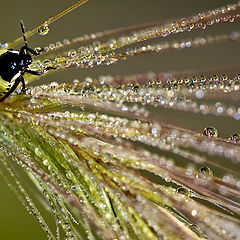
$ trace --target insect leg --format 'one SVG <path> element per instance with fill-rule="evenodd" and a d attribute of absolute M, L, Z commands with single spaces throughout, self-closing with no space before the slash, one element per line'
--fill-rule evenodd
<path fill-rule="evenodd" d="M 29 52 L 33 54 L 34 55 L 39 55 L 41 51 L 39 51 L 39 52 L 32 49 L 26 46 L 22 46 L 24 47 L 21 47 L 19 55 L 20 53 L 20 55 L 27 54 L 27 52 Z"/>
<path fill-rule="evenodd" d="M 26 69 L 25 72 L 26 72 L 33 75 L 41 75 L 45 73 L 50 70 L 54 70 L 57 68 L 51 67 L 47 67 L 41 72 L 33 71 L 29 69 Z"/>
<path fill-rule="evenodd" d="M 16 89 L 19 84 L 21 80 L 21 77 L 18 78 L 18 80 L 17 78 L 15 82 L 9 91 L 0 99 L 0 103 L 1 102 L 7 98 L 13 91 L 14 93 L 15 88 Z"/>
<path fill-rule="evenodd" d="M 21 94 L 22 93 L 24 93 L 26 91 L 24 78 L 23 78 L 21 75 L 20 80 L 22 84 Z"/>
<path fill-rule="evenodd" d="M 33 75 L 42 75 L 43 73 L 44 72 L 40 72 L 29 70 L 31 69 L 26 69 L 25 72 Z"/>

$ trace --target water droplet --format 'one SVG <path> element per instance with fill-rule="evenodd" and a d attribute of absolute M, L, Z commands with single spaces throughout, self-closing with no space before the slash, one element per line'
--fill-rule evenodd
<path fill-rule="evenodd" d="M 46 158 L 43 162 L 43 165 L 48 166 L 49 166 L 49 162 Z"/>
<path fill-rule="evenodd" d="M 42 64 L 45 68 L 53 66 L 52 65 L 52 64 L 51 60 L 47 59 L 45 59 L 42 63 Z"/>
<path fill-rule="evenodd" d="M 182 195 L 190 196 L 190 192 L 187 188 L 183 187 L 180 187 L 176 189 L 177 193 L 184 194 Z"/>
<path fill-rule="evenodd" d="M 41 47 L 36 47 L 34 50 L 39 53 L 41 53 L 44 49 Z"/>
<path fill-rule="evenodd" d="M 77 50 L 72 49 L 68 51 L 68 56 L 71 57 L 75 57 L 77 52 L 75 51 Z"/>
<path fill-rule="evenodd" d="M 135 84 L 132 88 L 132 92 L 133 91 L 137 93 L 140 87 L 140 86 L 136 84 L 136 86 Z"/>
<path fill-rule="evenodd" d="M 71 175 L 68 173 L 66 173 L 66 177 L 69 179 L 71 179 Z"/>
<path fill-rule="evenodd" d="M 181 26 L 184 27 L 186 26 L 188 21 L 186 19 L 182 19 L 181 22 Z"/>
<path fill-rule="evenodd" d="M 55 47 L 58 48 L 62 47 L 63 44 L 59 41 L 55 43 Z"/>
<path fill-rule="evenodd" d="M 54 64 L 58 66 L 64 66 L 65 63 L 66 65 L 66 58 L 65 57 L 57 56 L 56 56 L 54 60 Z"/>
<path fill-rule="evenodd" d="M 229 139 L 229 140 L 239 143 L 240 141 L 240 134 L 239 133 L 235 133 L 231 135 Z"/>
<path fill-rule="evenodd" d="M 210 168 L 208 167 L 201 167 L 199 170 L 199 171 L 201 174 L 205 174 L 210 175 L 211 174 L 212 176 L 212 172 Z"/>
<path fill-rule="evenodd" d="M 8 47 L 8 43 L 0 43 L 0 48 L 4 48 Z"/>
<path fill-rule="evenodd" d="M 69 45 L 70 43 L 71 42 L 67 39 L 64 39 L 63 42 L 64 45 Z"/>
<path fill-rule="evenodd" d="M 48 34 L 49 30 L 49 28 L 47 24 L 44 25 L 39 28 L 38 27 L 38 32 L 40 35 L 44 35 Z"/>
<path fill-rule="evenodd" d="M 203 90 L 199 89 L 201 90 L 197 90 L 195 95 L 196 95 L 197 100 L 198 99 L 202 99 L 203 98 L 205 94 Z"/>
<path fill-rule="evenodd" d="M 82 88 L 81 93 L 84 94 L 94 92 L 94 87 L 90 85 L 86 85 Z"/>
<path fill-rule="evenodd" d="M 35 149 L 35 153 L 38 157 L 42 157 L 42 151 L 38 148 Z"/>
<path fill-rule="evenodd" d="M 202 166 L 199 170 L 199 174 L 198 172 L 197 178 L 204 180 L 211 180 L 213 176 L 212 170 L 208 167 L 204 166 L 203 168 Z"/>
<path fill-rule="evenodd" d="M 209 126 L 205 128 L 203 132 L 204 135 L 210 137 L 218 137 L 218 133 L 217 129 L 211 126 Z"/>

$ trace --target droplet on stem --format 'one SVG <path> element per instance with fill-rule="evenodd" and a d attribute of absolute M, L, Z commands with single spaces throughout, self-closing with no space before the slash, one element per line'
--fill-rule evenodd
<path fill-rule="evenodd" d="M 212 170 L 208 167 L 204 166 L 205 167 L 201 167 L 199 170 L 199 174 L 198 172 L 197 178 L 204 180 L 211 180 L 213 176 L 213 174 Z"/>
<path fill-rule="evenodd" d="M 239 143 L 240 141 L 240 134 L 239 133 L 235 133 L 231 135 L 229 139 L 230 140 L 234 142 Z"/>
<path fill-rule="evenodd" d="M 176 189 L 177 193 L 179 193 L 185 195 L 189 197 L 190 196 L 190 192 L 187 188 L 183 187 L 179 187 L 178 189 L 177 187 L 177 191 Z"/>
<path fill-rule="evenodd" d="M 203 134 L 206 136 L 211 137 L 218 137 L 218 133 L 217 129 L 211 126 L 207 126 L 209 127 L 204 128 Z"/>

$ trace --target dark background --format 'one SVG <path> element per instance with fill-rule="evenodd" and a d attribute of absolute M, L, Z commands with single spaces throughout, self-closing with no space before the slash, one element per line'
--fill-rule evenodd
<path fill-rule="evenodd" d="M 225 1 L 221 0 L 201 1 L 186 0 L 178 1 L 170 0 L 166 1 L 156 0 L 88 0 L 90 1 L 79 8 L 51 25 L 49 33 L 44 36 L 37 35 L 29 39 L 29 46 L 34 47 L 39 46 L 43 46 L 60 41 L 66 38 L 70 39 L 88 33 L 148 22 L 167 19 L 190 16 L 199 12 L 214 8 L 219 7 L 228 3 L 233 3 L 238 1 Z M 199 49 L 188 49 L 181 51 L 172 51 L 159 54 L 150 54 L 130 59 L 108 67 L 99 67 L 84 70 L 78 69 L 69 70 L 47 76 L 43 81 L 71 81 L 76 78 L 81 80 L 88 76 L 94 77 L 101 75 L 121 75 L 139 73 L 145 73 L 149 71 L 159 72 L 166 71 L 174 71 L 195 70 L 202 71 L 206 69 L 223 69 L 231 66 L 235 67 L 239 66 L 239 57 L 240 47 L 238 42 L 223 45 L 221 44 Z M 54 15 L 76 2 L 77 1 L 44 0 L 40 1 L 26 0 L 11 0 L 13 1 L 1 0 L 0 28 L 0 42 L 9 42 L 20 36 L 19 20 L 23 19 L 27 29 L 31 29 L 41 23 L 50 16 Z M 46 239 L 45 233 L 40 228 L 37 222 L 27 212 L 6 185 L 0 177 L 0 189 L 1 193 L 0 204 L 0 238 L 4 240 L 22 239 L 26 240 L 35 239 Z M 234 30 L 239 30 L 239 25 L 237 21 L 232 24 L 226 23 L 213 27 L 203 31 L 194 31 L 190 33 L 184 33 L 178 36 L 173 36 L 168 39 L 178 37 L 179 39 L 218 33 L 229 33 Z M 237 123 L 234 122 L 232 128 L 237 128 Z M 199 128 L 202 128 L 200 121 Z"/>

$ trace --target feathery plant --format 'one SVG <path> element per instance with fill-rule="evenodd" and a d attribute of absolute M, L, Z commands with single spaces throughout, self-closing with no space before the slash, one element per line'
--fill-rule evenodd
<path fill-rule="evenodd" d="M 0 173 L 25 207 L 37 220 L 50 239 L 223 239 L 240 239 L 240 176 L 239 172 L 240 152 L 240 135 L 239 131 L 240 109 L 239 104 L 240 76 L 233 74 L 229 68 L 229 74 L 207 72 L 165 73 L 153 73 L 125 76 L 101 76 L 97 79 L 86 78 L 82 81 L 75 80 L 71 83 L 51 83 L 29 87 L 24 95 L 15 93 L 0 104 Z M 200 35 L 203 29 L 240 19 L 240 3 L 235 3 L 188 17 L 172 21 L 158 22 L 105 31 L 58 42 L 45 47 L 41 55 L 34 58 L 31 70 L 42 72 L 47 67 L 55 67 L 50 73 L 71 68 L 90 68 L 100 65 L 109 65 L 151 52 L 159 53 L 188 48 L 200 48 L 208 45 L 240 40 L 240 32 L 227 34 L 207 36 L 184 40 L 180 38 L 182 32 L 199 31 Z M 200 115 L 216 115 L 218 119 L 230 119 L 239 128 L 228 138 L 221 137 L 214 126 L 208 126 L 200 133 L 174 123 L 174 112 L 193 113 Z M 35 201 L 44 202 L 55 219 L 57 229 L 51 229 L 48 223 L 37 208 Z M 27 38 L 39 31 L 42 35 L 47 33 L 49 24 L 54 18 L 49 20 L 28 33 Z M 21 37 L 14 42 L 2 45 L 1 53 L 21 42 Z M 37 198 L 33 196 L 33 190 L 27 187 L 26 178 L 38 194 Z M 35 81 L 38 77 L 29 75 L 25 78 L 28 83 Z M 159 118 L 156 112 L 161 112 L 166 116 Z M 174 42 L 167 39 L 174 34 Z M 79 1 L 76 6 L 86 1 Z"/>

